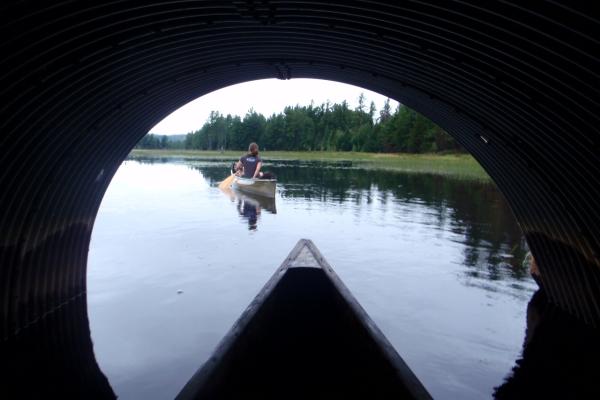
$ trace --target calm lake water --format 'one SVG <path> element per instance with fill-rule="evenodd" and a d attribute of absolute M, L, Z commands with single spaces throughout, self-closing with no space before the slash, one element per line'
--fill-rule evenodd
<path fill-rule="evenodd" d="M 509 373 L 520 354 L 525 331 L 527 303 L 537 287 L 521 264 L 527 250 L 525 240 L 502 196 L 492 183 L 451 179 L 446 177 L 360 169 L 349 163 L 278 162 L 265 165 L 280 178 L 274 203 L 222 192 L 216 185 L 228 174 L 229 161 L 171 160 L 126 160 L 116 174 L 104 198 L 95 223 L 88 261 L 88 306 L 94 350 L 100 366 L 120 399 L 166 399 L 174 397 L 210 353 L 300 238 L 311 238 L 355 297 L 436 399 L 488 399 Z"/>

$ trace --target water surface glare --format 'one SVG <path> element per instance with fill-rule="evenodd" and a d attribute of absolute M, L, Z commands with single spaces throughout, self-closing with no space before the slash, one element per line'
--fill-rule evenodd
<path fill-rule="evenodd" d="M 100 366 L 120 399 L 158 399 L 173 398 L 210 353 L 300 238 L 312 239 L 346 285 L 404 359 L 436 399 L 491 399 L 494 387 L 501 385 L 520 355 L 525 329 L 527 304 L 536 287 L 521 264 L 527 248 L 521 232 L 503 198 L 492 183 L 452 179 L 439 176 L 359 169 L 347 163 L 269 163 L 265 168 L 277 174 L 279 181 L 275 202 L 221 192 L 216 184 L 227 175 L 227 161 L 127 160 L 118 170 L 103 200 L 94 227 L 88 261 L 88 307 L 94 350 Z"/>

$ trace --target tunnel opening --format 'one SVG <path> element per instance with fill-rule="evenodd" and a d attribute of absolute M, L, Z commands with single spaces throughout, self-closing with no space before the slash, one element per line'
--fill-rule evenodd
<path fill-rule="evenodd" d="M 397 99 L 424 114 L 451 133 L 485 168 L 507 199 L 539 263 L 549 300 L 569 315 L 594 327 L 600 319 L 599 215 L 595 205 L 598 194 L 598 91 L 598 13 L 587 6 L 556 3 L 532 6 L 506 2 L 477 6 L 465 3 L 442 6 L 425 3 L 390 5 L 359 1 L 323 4 L 318 2 L 184 2 L 170 3 L 124 1 L 93 6 L 75 1 L 46 6 L 20 2 L 3 4 L 0 22 L 3 31 L 2 48 L 7 56 L 2 61 L 2 105 L 0 171 L 2 216 L 0 234 L 3 346 L 11 347 L 32 332 L 31 346 L 53 350 L 78 348 L 76 341 L 46 343 L 42 339 L 47 318 L 59 314 L 58 325 L 87 320 L 87 314 L 65 312 L 66 306 L 85 295 L 86 254 L 95 216 L 110 179 L 130 149 L 159 119 L 186 102 L 212 90 L 249 79 L 267 78 L 316 77 L 357 84 Z M 16 363 L 18 375 L 44 376 L 39 372 L 28 372 L 28 363 Z M 93 363 L 83 370 L 93 373 Z"/>
<path fill-rule="evenodd" d="M 324 250 L 338 273 L 344 278 L 378 324 L 385 326 L 384 333 L 437 397 L 488 397 L 512 366 L 521 348 L 525 319 L 519 317 L 535 287 L 521 263 L 528 246 L 508 206 L 488 177 L 426 168 L 421 171 L 412 164 L 420 159 L 409 156 L 407 164 L 389 172 L 389 166 L 370 166 L 348 153 L 311 152 L 318 160 L 297 161 L 298 153 L 280 154 L 271 144 L 263 151 L 266 140 L 257 135 L 250 140 L 260 142 L 264 168 L 278 175 L 278 195 L 268 204 L 262 197 L 222 192 L 215 186 L 229 173 L 229 164 L 245 152 L 239 150 L 221 153 L 216 144 L 210 153 L 193 150 L 135 150 L 120 168 L 107 191 L 95 223 L 89 255 L 87 289 L 92 335 L 97 359 L 119 397 L 172 397 L 199 365 L 205 362 L 221 338 L 301 235 L 311 238 Z M 464 390 L 439 378 L 454 370 L 453 379 L 462 382 L 481 359 L 493 367 L 479 368 L 480 384 Z M 222 108 L 207 95 L 206 125 L 196 133 L 209 133 L 212 128 L 214 111 Z M 355 112 L 362 89 L 356 88 L 347 113 Z M 260 209 L 255 218 L 245 212 L 247 204 Z M 444 280 L 448 297 L 434 295 Z M 470 317 L 495 309 L 488 316 L 469 322 Z M 275 90 L 294 93 L 286 81 Z M 242 89 L 228 92 L 230 98 L 241 98 Z M 250 98 L 241 109 L 248 111 L 256 100 Z M 470 348 L 462 352 L 452 352 L 443 348 Z M 306 87 L 311 82 L 301 79 L 298 85 Z M 266 89 L 251 87 L 266 96 Z M 502 353 L 496 348 L 511 348 Z M 316 81 L 322 89 L 326 82 Z M 281 102 L 280 111 L 289 103 Z"/>

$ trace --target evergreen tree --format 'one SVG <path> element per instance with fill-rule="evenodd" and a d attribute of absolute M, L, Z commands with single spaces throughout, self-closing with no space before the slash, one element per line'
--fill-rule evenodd
<path fill-rule="evenodd" d="M 211 112 L 208 119 L 198 131 L 188 133 L 183 141 L 177 142 L 168 141 L 168 137 L 148 134 L 136 146 L 151 149 L 178 148 L 212 150 L 228 149 L 245 151 L 250 142 L 258 142 L 261 147 L 273 150 L 334 151 L 401 152 L 417 153 L 443 151 L 463 151 L 456 141 L 431 121 L 407 107 L 400 105 L 392 112 L 389 99 L 386 100 L 375 121 L 375 116 L 377 111 L 374 102 L 370 102 L 368 109 L 366 96 L 361 92 L 356 109 L 350 109 L 347 102 L 336 104 L 326 103 L 316 106 L 312 103 L 308 106 L 288 106 L 280 113 L 271 115 L 268 119 L 251 108 L 243 118 L 230 115 L 224 116 L 217 111 Z"/>

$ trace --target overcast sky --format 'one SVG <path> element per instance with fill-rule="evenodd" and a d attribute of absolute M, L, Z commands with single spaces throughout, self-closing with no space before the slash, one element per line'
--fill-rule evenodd
<path fill-rule="evenodd" d="M 207 119 L 212 110 L 218 111 L 225 115 L 229 114 L 243 116 L 251 108 L 267 117 L 274 113 L 282 112 L 286 105 L 309 105 L 313 100 L 316 106 L 325 103 L 328 99 L 332 103 L 340 103 L 346 99 L 352 109 L 356 107 L 360 93 L 365 93 L 367 106 L 374 100 L 378 112 L 387 98 L 371 91 L 354 86 L 331 81 L 310 79 L 294 79 L 288 80 L 266 79 L 243 83 L 227 87 L 208 94 L 185 105 L 171 114 L 150 130 L 153 134 L 183 134 L 200 129 Z M 397 107 L 397 102 L 391 100 L 392 111 Z"/>

